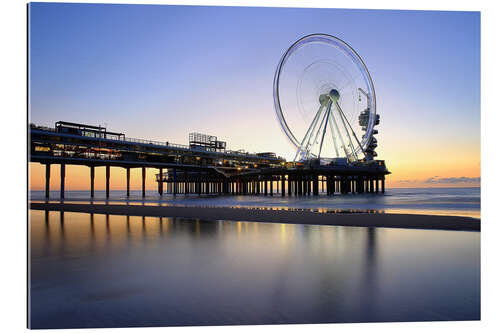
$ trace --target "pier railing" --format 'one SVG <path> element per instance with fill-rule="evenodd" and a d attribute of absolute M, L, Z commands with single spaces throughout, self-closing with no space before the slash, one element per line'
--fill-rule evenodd
<path fill-rule="evenodd" d="M 168 142 L 164 142 L 152 140 L 133 138 L 126 137 L 123 139 L 116 139 L 116 141 L 123 141 L 133 143 L 147 144 L 163 146 L 167 147 L 180 148 L 185 149 L 189 149 L 188 145 L 177 144 Z"/>
<path fill-rule="evenodd" d="M 93 137 L 97 139 L 102 139 L 130 143 L 134 143 L 146 145 L 152 145 L 170 148 L 180 149 L 192 151 L 204 152 L 205 150 L 200 147 L 191 147 L 188 145 L 174 143 L 167 141 L 160 141 L 144 139 L 136 138 L 132 138 L 123 136 L 121 137 L 108 134 L 104 137 L 85 135 L 79 135 L 86 137 Z M 217 151 L 218 153 L 234 155 L 244 157 L 263 158 L 260 156 L 256 153 L 252 153 L 241 150 L 234 150 L 224 149 Z M 31 129 L 50 132 L 55 133 L 59 133 L 56 129 L 44 126 L 37 126 L 32 123 Z M 278 156 L 273 158 L 267 158 L 275 160 L 283 160 L 283 158 Z M 60 133 L 63 134 L 68 134 L 66 133 Z"/>

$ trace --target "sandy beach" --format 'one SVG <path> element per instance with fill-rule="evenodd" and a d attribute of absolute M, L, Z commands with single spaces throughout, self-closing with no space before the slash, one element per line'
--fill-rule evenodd
<path fill-rule="evenodd" d="M 471 231 L 480 231 L 480 220 L 468 217 L 409 214 L 369 213 L 322 213 L 303 211 L 270 210 L 242 208 L 216 207 L 141 206 L 133 205 L 56 203 L 30 203 L 30 209 L 41 210 L 75 212 L 120 215 L 161 217 L 188 218 L 194 218 L 204 220 L 221 220 L 278 223 L 346 226 L 373 227 L 408 228 L 450 230 Z"/>

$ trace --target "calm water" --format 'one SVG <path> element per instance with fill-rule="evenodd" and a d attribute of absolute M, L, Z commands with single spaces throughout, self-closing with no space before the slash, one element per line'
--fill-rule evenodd
<path fill-rule="evenodd" d="M 385 195 L 364 194 L 360 195 L 337 195 L 333 197 L 329 197 L 322 195 L 318 197 L 291 197 L 278 195 L 272 196 L 217 196 L 179 195 L 175 197 L 168 195 L 161 197 L 154 191 L 147 192 L 147 196 L 143 200 L 141 191 L 131 191 L 131 197 L 127 199 L 125 191 L 111 191 L 110 198 L 110 203 L 133 204 L 160 205 L 206 206 L 255 207 L 266 207 L 290 209 L 317 209 L 332 210 L 377 211 L 389 213 L 404 213 L 442 215 L 467 216 L 480 218 L 480 188 L 422 188 L 400 189 L 388 189 Z M 66 201 L 89 202 L 89 191 L 66 191 Z M 32 191 L 30 195 L 32 200 L 45 200 L 43 191 Z M 105 191 L 96 191 L 94 203 L 103 203 L 105 199 Z M 53 191 L 51 195 L 51 200 L 59 201 L 59 192 Z"/>
<path fill-rule="evenodd" d="M 37 328 L 246 324 L 445 320 L 475 320 L 480 318 L 480 232 L 475 232 L 322 226 L 244 222 L 210 221 L 72 213 L 30 211 L 31 221 L 31 327 Z"/>

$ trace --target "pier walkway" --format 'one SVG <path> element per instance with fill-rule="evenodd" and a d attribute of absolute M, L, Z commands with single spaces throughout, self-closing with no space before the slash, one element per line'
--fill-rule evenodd
<path fill-rule="evenodd" d="M 146 169 L 151 168 L 157 170 L 156 179 L 159 194 L 169 193 L 175 195 L 181 194 L 256 195 L 318 195 L 323 192 L 327 195 L 370 192 L 374 193 L 385 192 L 385 176 L 390 173 L 382 160 L 344 164 L 319 165 L 313 161 L 309 164 L 289 162 L 271 152 L 257 153 L 229 150 L 225 148 L 225 142 L 218 141 L 216 137 L 192 133 L 189 145 L 182 145 L 165 142 L 128 138 L 122 133 L 108 132 L 105 127 L 63 122 L 57 122 L 54 128 L 31 125 L 28 133 L 30 141 L 29 161 L 45 164 L 45 196 L 49 198 L 51 168 L 52 164 L 60 164 L 60 197 L 64 198 L 66 169 L 66 165 L 84 165 L 90 168 L 90 197 L 94 197 L 95 167 L 102 167 L 106 168 L 106 197 L 109 197 L 109 183 L 111 167 L 126 168 L 127 197 L 130 195 L 130 168 L 142 168 L 142 193 L 145 197 Z"/>

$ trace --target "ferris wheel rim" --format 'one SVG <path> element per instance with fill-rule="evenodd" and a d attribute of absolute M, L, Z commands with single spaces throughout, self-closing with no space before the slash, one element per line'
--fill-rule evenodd
<path fill-rule="evenodd" d="M 360 72 L 366 75 L 366 80 L 371 91 L 371 97 L 368 104 L 373 108 L 373 117 L 370 117 L 369 132 L 366 133 L 366 140 L 364 136 L 363 142 L 365 146 L 360 148 L 365 151 L 370 140 L 373 134 L 374 120 L 376 116 L 376 95 L 374 85 L 369 71 L 364 61 L 354 48 L 342 39 L 332 35 L 324 33 L 313 33 L 302 37 L 296 41 L 285 51 L 280 60 L 275 72 L 273 86 L 273 94 L 275 113 L 278 119 L 280 126 L 291 143 L 295 148 L 300 149 L 300 143 L 295 136 L 289 127 L 283 114 L 280 101 L 279 82 L 282 69 L 287 60 L 299 44 L 305 44 L 305 41 L 310 39 L 314 42 L 314 38 L 323 38 L 327 40 L 331 39 L 346 47 L 349 55 L 359 62 L 355 65 L 361 65 Z"/>

